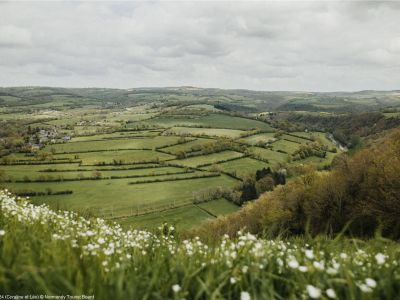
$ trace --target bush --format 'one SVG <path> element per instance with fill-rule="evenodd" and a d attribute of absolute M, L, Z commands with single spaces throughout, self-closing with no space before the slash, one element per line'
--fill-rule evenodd
<path fill-rule="evenodd" d="M 367 148 L 360 151 L 352 157 L 343 155 L 341 159 L 337 159 L 331 172 L 318 172 L 310 168 L 303 173 L 300 177 L 283 186 L 279 186 L 274 191 L 265 193 L 256 201 L 244 206 L 242 211 L 222 219 L 209 223 L 199 231 L 203 236 L 209 233 L 215 236 L 215 232 L 233 234 L 243 227 L 253 233 L 261 233 L 267 230 L 271 233 L 303 234 L 308 232 L 314 235 L 323 233 L 336 234 L 343 230 L 347 233 L 363 237 L 371 237 L 378 229 L 383 236 L 399 239 L 400 237 L 400 179 L 400 129 L 376 140 Z"/>

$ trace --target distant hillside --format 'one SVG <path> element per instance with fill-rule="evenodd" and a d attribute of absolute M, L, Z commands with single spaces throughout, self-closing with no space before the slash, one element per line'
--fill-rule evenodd
<path fill-rule="evenodd" d="M 0 88 L 0 105 L 8 107 L 27 105 L 37 105 L 57 101 L 72 101 L 75 106 L 87 104 L 130 105 L 139 103 L 154 102 L 169 103 L 186 102 L 216 104 L 228 104 L 234 107 L 244 107 L 241 111 L 309 111 L 348 112 L 375 111 L 385 108 L 400 108 L 400 91 L 376 91 L 342 92 L 323 93 L 319 92 L 296 92 L 274 91 L 228 90 L 209 88 L 181 87 L 151 88 L 114 89 L 104 88 L 65 88 L 43 87 L 10 87 L 8 88 Z"/>

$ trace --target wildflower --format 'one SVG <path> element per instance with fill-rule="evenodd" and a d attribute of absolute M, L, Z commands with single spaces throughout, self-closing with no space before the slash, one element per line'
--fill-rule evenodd
<path fill-rule="evenodd" d="M 374 288 L 378 285 L 377 284 L 375 280 L 371 278 L 366 278 L 365 283 L 366 281 L 366 283 L 369 287 Z"/>
<path fill-rule="evenodd" d="M 362 292 L 367 293 L 371 293 L 372 291 L 372 290 L 368 285 L 364 284 L 360 284 L 359 287 L 360 288 Z"/>
<path fill-rule="evenodd" d="M 332 268 L 328 268 L 326 272 L 330 275 L 336 275 L 338 272 L 336 269 Z"/>
<path fill-rule="evenodd" d="M 308 271 L 308 268 L 305 266 L 299 266 L 298 269 L 299 271 L 304 273 Z"/>
<path fill-rule="evenodd" d="M 283 262 L 282 259 L 279 258 L 276 260 L 278 265 L 281 266 L 283 266 Z"/>
<path fill-rule="evenodd" d="M 321 290 L 319 288 L 315 287 L 312 285 L 307 285 L 307 287 L 306 287 L 309 297 L 313 299 L 318 299 L 321 295 Z"/>
<path fill-rule="evenodd" d="M 104 238 L 100 238 L 96 241 L 100 244 L 106 243 L 105 242 Z"/>
<path fill-rule="evenodd" d="M 331 289 L 327 289 L 326 292 L 326 293 L 328 297 L 329 298 L 333 299 L 336 298 L 336 294 L 334 290 L 330 288 Z"/>
<path fill-rule="evenodd" d="M 319 270 L 324 270 L 324 264 L 320 262 L 316 261 L 314 261 L 313 264 L 314 267 Z"/>
<path fill-rule="evenodd" d="M 385 263 L 386 257 L 385 255 L 381 253 L 377 253 L 375 256 L 375 258 L 378 264 L 381 265 Z"/>
<path fill-rule="evenodd" d="M 245 275 L 246 274 L 248 270 L 248 266 L 244 266 L 242 267 L 242 271 Z"/>
<path fill-rule="evenodd" d="M 312 250 L 307 250 L 306 249 L 305 254 L 308 259 L 313 259 L 314 258 L 314 254 Z"/>
<path fill-rule="evenodd" d="M 178 293 L 180 290 L 181 292 L 181 288 L 178 284 L 174 284 L 172 287 L 172 289 L 174 293 Z"/>
<path fill-rule="evenodd" d="M 240 296 L 240 300 L 251 300 L 251 297 L 249 293 L 245 291 L 242 291 Z"/>
<path fill-rule="evenodd" d="M 0 236 L 4 236 L 5 235 L 5 231 L 4 230 L 0 230 Z"/>
<path fill-rule="evenodd" d="M 290 267 L 294 269 L 298 268 L 299 266 L 299 264 L 295 258 L 292 258 L 291 262 L 290 260 L 288 264 L 289 266 Z"/>
<path fill-rule="evenodd" d="M 232 278 L 231 276 L 230 281 L 231 284 L 235 284 L 237 281 L 233 276 Z"/>

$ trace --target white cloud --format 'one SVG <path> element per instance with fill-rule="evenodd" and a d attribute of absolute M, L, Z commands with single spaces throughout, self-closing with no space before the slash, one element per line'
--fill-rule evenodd
<path fill-rule="evenodd" d="M 23 28 L 20 28 L 13 25 L 5 25 L 0 27 L 0 47 L 10 47 L 29 46 L 31 43 L 31 39 L 29 31 Z"/>
<path fill-rule="evenodd" d="M 193 85 L 206 87 L 245 88 L 264 90 L 348 90 L 371 89 L 398 89 L 400 80 L 400 31 L 400 4 L 392 2 L 272 2 L 72 2 L 42 2 L 38 3 L 2 2 L 0 6 L 0 85 L 39 85 L 120 87 Z"/>

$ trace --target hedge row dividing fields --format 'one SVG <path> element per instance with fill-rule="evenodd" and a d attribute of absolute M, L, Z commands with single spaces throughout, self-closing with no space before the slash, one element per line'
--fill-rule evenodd
<path fill-rule="evenodd" d="M 136 175 L 114 176 L 106 176 L 108 177 L 102 176 L 83 177 L 79 178 L 47 178 L 43 179 L 23 180 L 16 180 L 12 182 L 20 183 L 39 182 L 57 182 L 72 181 L 93 180 L 113 180 L 117 179 L 136 178 L 153 177 L 169 175 L 174 175 L 183 174 L 194 173 L 194 171 L 192 170 L 185 170 L 187 171 L 172 172 L 149 174 Z M 11 182 L 13 181 L 9 181 L 7 182 Z M 165 180 L 160 180 L 163 181 Z"/>
<path fill-rule="evenodd" d="M 161 113 L 165 107 L 151 109 L 157 113 L 150 119 L 133 121 L 129 113 L 113 114 L 109 120 L 96 127 L 86 129 L 76 125 L 67 132 L 76 135 L 68 142 L 48 145 L 37 153 L 35 157 L 24 157 L 20 154 L 13 155 L 16 160 L 6 167 L 7 182 L 0 176 L 0 186 L 9 187 L 12 191 L 30 193 L 35 204 L 47 204 L 53 207 L 91 213 L 138 226 L 152 226 L 165 220 L 194 226 L 193 220 L 203 220 L 238 208 L 219 200 L 209 204 L 204 203 L 194 206 L 192 201 L 196 193 L 204 189 L 222 188 L 233 188 L 260 169 L 286 162 L 290 154 L 279 152 L 284 151 L 286 147 L 295 147 L 310 141 L 298 135 L 281 135 L 272 147 L 281 145 L 273 151 L 260 146 L 265 142 L 275 140 L 275 130 L 265 123 L 256 120 L 214 113 L 209 114 L 173 116 L 174 108 L 165 108 L 171 115 Z M 39 162 L 39 156 L 48 158 Z M 90 134 L 94 130 L 103 132 Z M 75 121 L 67 123 L 72 127 Z M 60 119 L 56 124 L 63 124 Z"/>

